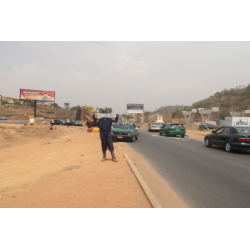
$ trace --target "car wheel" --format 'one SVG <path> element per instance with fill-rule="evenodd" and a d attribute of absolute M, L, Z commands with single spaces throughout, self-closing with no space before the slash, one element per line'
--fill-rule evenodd
<path fill-rule="evenodd" d="M 233 147 L 230 141 L 227 141 L 225 146 L 225 150 L 228 152 L 233 152 Z"/>
<path fill-rule="evenodd" d="M 134 135 L 131 141 L 134 142 L 135 142 L 136 138 Z"/>
<path fill-rule="evenodd" d="M 162 134 L 159 130 L 159 135 L 163 135 Z"/>
<path fill-rule="evenodd" d="M 168 132 L 166 130 L 166 136 L 169 136 Z"/>
<path fill-rule="evenodd" d="M 181 135 L 181 137 L 185 137 L 185 135 Z"/>
<path fill-rule="evenodd" d="M 138 140 L 138 136 L 137 135 L 136 140 Z"/>
<path fill-rule="evenodd" d="M 206 147 L 211 147 L 212 145 L 210 142 L 209 138 L 205 138 L 204 142 Z"/>

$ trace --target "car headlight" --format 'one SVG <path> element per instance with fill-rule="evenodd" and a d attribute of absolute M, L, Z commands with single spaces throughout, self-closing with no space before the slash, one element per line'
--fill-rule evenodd
<path fill-rule="evenodd" d="M 113 134 L 112 130 L 111 133 L 112 134 Z"/>
<path fill-rule="evenodd" d="M 131 133 L 128 133 L 129 136 L 131 136 Z"/>

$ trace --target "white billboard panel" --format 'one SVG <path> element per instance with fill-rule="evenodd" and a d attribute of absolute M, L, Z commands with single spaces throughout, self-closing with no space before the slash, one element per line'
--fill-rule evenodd
<path fill-rule="evenodd" d="M 250 125 L 250 117 L 225 117 L 225 125 L 228 126 L 236 126 L 249 127 Z"/>
<path fill-rule="evenodd" d="M 127 104 L 127 113 L 130 114 L 141 114 L 139 113 L 143 114 L 144 112 L 144 104 Z"/>

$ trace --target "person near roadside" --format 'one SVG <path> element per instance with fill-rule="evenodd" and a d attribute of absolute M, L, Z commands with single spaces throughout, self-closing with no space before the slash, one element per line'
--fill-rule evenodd
<path fill-rule="evenodd" d="M 91 128 L 92 126 L 91 127 L 91 122 L 89 120 L 86 122 L 87 128 Z"/>
<path fill-rule="evenodd" d="M 50 124 L 51 122 L 51 128 L 54 124 L 54 120 L 52 118 L 51 120 Z"/>
<path fill-rule="evenodd" d="M 67 123 L 66 121 L 68 128 L 69 126 L 69 121 L 70 123 L 69 119 L 67 119 Z"/>
<path fill-rule="evenodd" d="M 107 160 L 106 155 L 107 148 L 110 152 L 112 157 L 112 161 L 116 162 L 118 161 L 115 156 L 114 152 L 114 148 L 113 143 L 111 131 L 112 121 L 115 122 L 119 121 L 118 120 L 118 114 L 114 119 L 112 118 L 102 118 L 98 120 L 94 114 L 93 119 L 94 117 L 94 123 L 99 126 L 100 132 L 100 136 L 102 149 L 103 157 L 101 161 L 103 161 Z"/>

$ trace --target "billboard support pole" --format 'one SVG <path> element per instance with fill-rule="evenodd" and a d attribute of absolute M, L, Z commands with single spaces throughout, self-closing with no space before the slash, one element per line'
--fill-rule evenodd
<path fill-rule="evenodd" d="M 36 105 L 37 101 L 35 99 L 34 104 L 34 118 L 36 118 Z"/>

